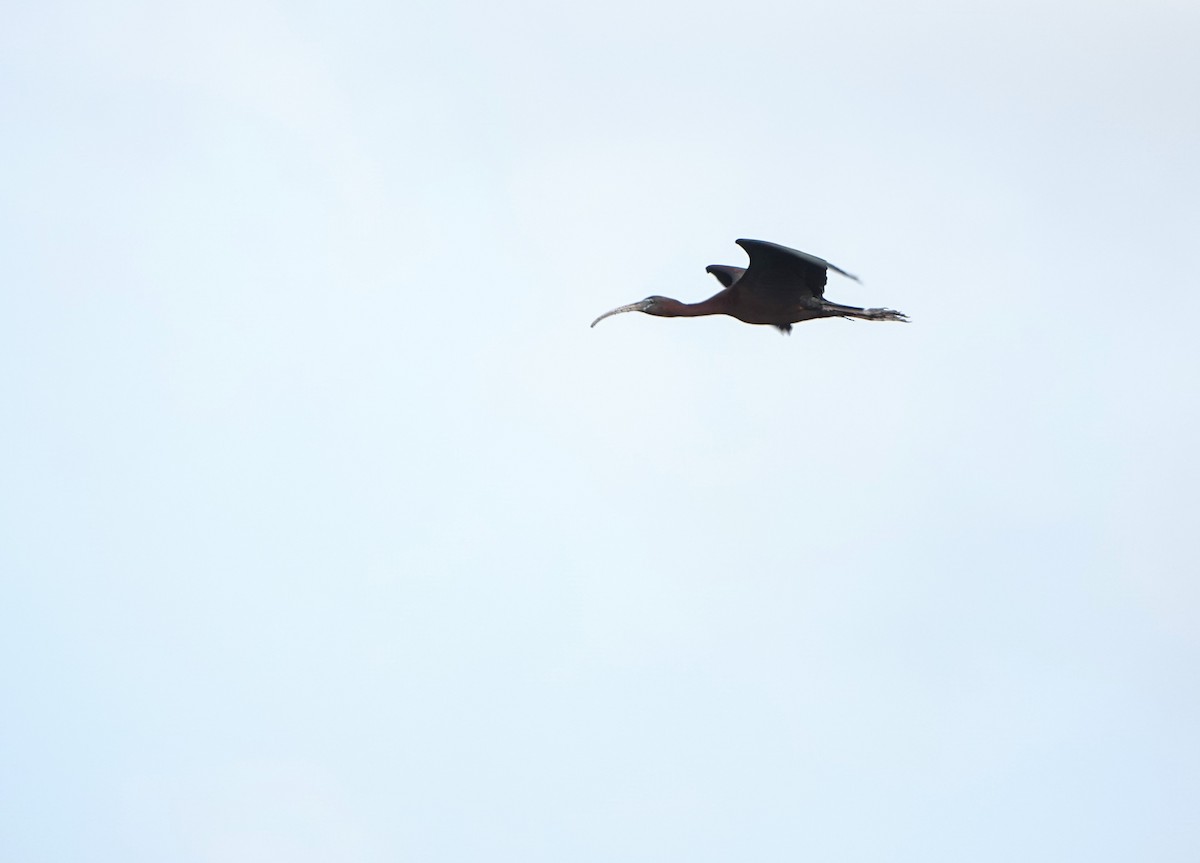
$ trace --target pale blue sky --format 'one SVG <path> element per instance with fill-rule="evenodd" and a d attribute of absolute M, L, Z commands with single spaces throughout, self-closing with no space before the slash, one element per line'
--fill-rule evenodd
<path fill-rule="evenodd" d="M 208 1 L 192 3 L 27 3 L 8 9 L 0 36 L 0 387 L 6 406 L 0 475 L 0 858 L 23 863 L 517 861 L 1192 862 L 1200 855 L 1200 557 L 1197 547 L 1200 187 L 1200 7 L 1188 2 L 820 3 L 294 3 Z M 830 279 L 832 300 L 907 311 L 912 325 L 806 322 L 790 338 L 724 318 L 671 321 L 629 314 L 587 329 L 596 314 L 656 292 L 694 302 L 717 289 L 704 265 L 744 262 L 736 237 L 766 238 L 828 258 L 864 280 Z"/>

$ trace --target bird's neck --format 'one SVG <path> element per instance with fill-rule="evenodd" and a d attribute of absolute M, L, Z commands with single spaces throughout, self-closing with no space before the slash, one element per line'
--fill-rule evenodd
<path fill-rule="evenodd" d="M 706 300 L 695 303 L 686 303 L 676 300 L 671 300 L 667 303 L 662 305 L 656 313 L 661 316 L 676 317 L 694 317 L 721 314 L 729 314 L 728 291 L 723 291 Z"/>

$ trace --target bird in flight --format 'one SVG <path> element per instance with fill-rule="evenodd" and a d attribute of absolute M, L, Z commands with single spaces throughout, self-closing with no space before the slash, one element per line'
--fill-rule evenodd
<path fill-rule="evenodd" d="M 758 240 L 740 239 L 736 243 L 746 251 L 750 259 L 748 268 L 715 264 L 705 268 L 724 285 L 719 293 L 702 302 L 687 303 L 661 296 L 654 296 L 616 308 L 598 317 L 591 326 L 612 315 L 635 311 L 662 317 L 691 317 L 724 314 L 750 324 L 773 325 L 786 335 L 791 332 L 792 324 L 818 318 L 835 317 L 866 320 L 907 322 L 907 316 L 897 311 L 884 308 L 861 308 L 829 302 L 823 298 L 829 269 L 858 282 L 857 277 L 822 259 L 778 244 Z"/>

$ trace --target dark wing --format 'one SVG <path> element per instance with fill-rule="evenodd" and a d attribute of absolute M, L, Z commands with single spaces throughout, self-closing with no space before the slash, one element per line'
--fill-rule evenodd
<path fill-rule="evenodd" d="M 744 268 L 728 265 L 710 265 L 706 268 L 706 272 L 713 274 L 720 282 L 726 288 L 730 287 L 739 280 L 746 271 Z"/>
<path fill-rule="evenodd" d="M 820 258 L 783 246 L 769 242 L 739 238 L 736 242 L 750 255 L 750 267 L 742 280 L 742 287 L 757 290 L 784 290 L 822 299 L 827 277 L 827 270 L 832 270 L 857 281 L 856 277 Z"/>

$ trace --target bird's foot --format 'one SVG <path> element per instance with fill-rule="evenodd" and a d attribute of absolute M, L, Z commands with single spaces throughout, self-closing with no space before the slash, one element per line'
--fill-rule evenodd
<path fill-rule="evenodd" d="M 893 310 L 885 308 L 871 308 L 864 310 L 864 315 L 871 320 L 888 321 L 908 322 L 908 317 L 903 313 Z"/>

